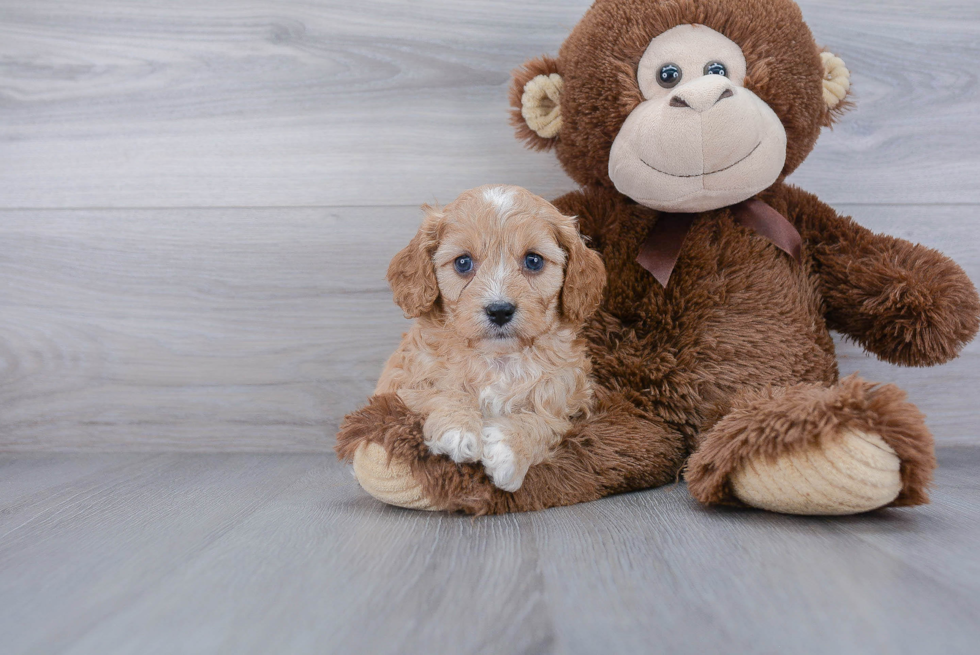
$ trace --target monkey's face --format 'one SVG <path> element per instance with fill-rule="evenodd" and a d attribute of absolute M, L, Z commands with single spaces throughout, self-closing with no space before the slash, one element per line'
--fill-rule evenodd
<path fill-rule="evenodd" d="M 786 161 L 787 135 L 779 118 L 765 102 L 744 86 L 747 64 L 740 46 L 716 31 L 701 25 L 679 25 L 653 38 L 638 64 L 637 79 L 643 99 L 627 117 L 613 143 L 610 153 L 608 174 L 618 190 L 640 204 L 657 210 L 676 212 L 699 212 L 738 203 L 769 187 L 778 179 Z"/>
<path fill-rule="evenodd" d="M 554 149 L 563 169 L 583 187 L 616 187 L 621 193 L 653 209 L 677 212 L 710 211 L 748 199 L 795 171 L 814 148 L 822 127 L 831 126 L 848 107 L 849 73 L 842 60 L 818 46 L 794 0 L 596 0 L 564 42 L 557 58 L 543 57 L 529 60 L 515 72 L 510 94 L 512 117 L 519 138 L 533 149 Z"/>

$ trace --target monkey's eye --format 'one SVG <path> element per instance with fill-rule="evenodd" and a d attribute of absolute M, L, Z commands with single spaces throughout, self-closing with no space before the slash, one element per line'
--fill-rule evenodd
<path fill-rule="evenodd" d="M 541 270 L 544 265 L 544 259 L 541 255 L 531 252 L 525 255 L 524 262 L 524 266 L 530 271 L 536 272 Z"/>
<path fill-rule="evenodd" d="M 457 273 L 461 275 L 465 275 L 472 271 L 473 267 L 473 262 L 471 256 L 467 255 L 461 255 L 454 260 L 454 268 Z"/>
<path fill-rule="evenodd" d="M 727 76 L 727 69 L 724 64 L 720 62 L 714 61 L 716 62 L 711 62 L 705 65 L 704 70 L 704 75 L 718 75 Z"/>
<path fill-rule="evenodd" d="M 672 63 L 668 63 L 663 65 L 658 74 L 658 82 L 661 87 L 667 88 L 671 88 L 677 85 L 681 79 L 682 75 L 682 71 L 678 65 Z"/>

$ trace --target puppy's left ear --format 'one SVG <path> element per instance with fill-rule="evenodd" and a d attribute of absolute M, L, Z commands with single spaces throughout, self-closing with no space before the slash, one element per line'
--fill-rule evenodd
<path fill-rule="evenodd" d="M 561 307 L 563 316 L 571 323 L 580 323 L 585 321 L 598 307 L 601 302 L 606 283 L 606 270 L 598 253 L 586 246 L 578 231 L 576 220 L 564 217 L 558 227 L 559 242 L 568 255 L 565 270 L 565 276 L 561 296 Z"/>
<path fill-rule="evenodd" d="M 395 301 L 402 309 L 408 318 L 416 318 L 431 310 L 439 295 L 438 283 L 432 258 L 438 244 L 438 231 L 443 216 L 438 210 L 428 205 L 424 205 L 425 218 L 418 232 L 408 245 L 395 255 L 390 264 L 387 273 L 387 279 L 392 289 Z"/>

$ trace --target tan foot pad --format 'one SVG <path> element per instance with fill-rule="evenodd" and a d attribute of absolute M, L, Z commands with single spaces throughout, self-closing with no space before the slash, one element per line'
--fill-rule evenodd
<path fill-rule="evenodd" d="M 368 443 L 357 450 L 354 457 L 353 466 L 355 475 L 359 483 L 366 492 L 375 498 L 387 504 L 412 509 L 433 511 L 437 510 L 424 495 L 421 487 L 413 477 L 407 464 L 395 459 L 388 463 L 388 454 L 382 446 L 376 443 Z"/>
<path fill-rule="evenodd" d="M 810 450 L 786 454 L 773 462 L 761 457 L 747 462 L 731 476 L 731 481 L 736 497 L 750 506 L 782 513 L 810 515 L 842 515 L 859 513 L 879 508 L 893 501 L 901 491 L 900 460 L 893 449 L 875 434 L 852 431 L 844 434 L 832 442 Z"/>

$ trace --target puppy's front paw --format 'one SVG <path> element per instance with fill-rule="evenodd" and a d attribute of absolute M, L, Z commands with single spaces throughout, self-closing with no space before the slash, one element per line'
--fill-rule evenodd
<path fill-rule="evenodd" d="M 504 432 L 496 426 L 488 426 L 483 429 L 483 453 L 482 460 L 485 470 L 492 480 L 495 486 L 505 491 L 514 492 L 521 488 L 530 463 L 516 454 L 508 443 Z"/>
<path fill-rule="evenodd" d="M 425 441 L 430 451 L 434 454 L 447 456 L 457 463 L 480 461 L 482 450 L 479 434 L 462 429 L 454 428 L 445 431 L 434 439 Z"/>

